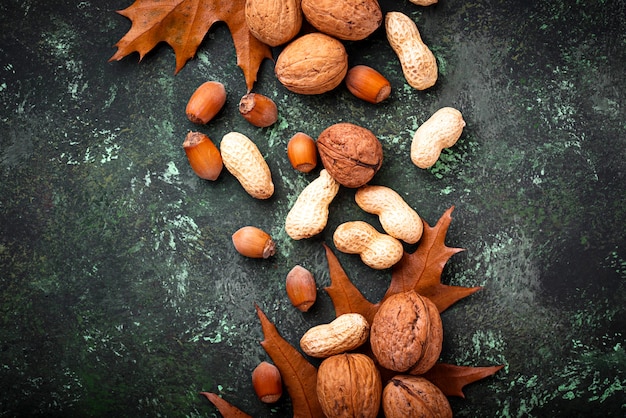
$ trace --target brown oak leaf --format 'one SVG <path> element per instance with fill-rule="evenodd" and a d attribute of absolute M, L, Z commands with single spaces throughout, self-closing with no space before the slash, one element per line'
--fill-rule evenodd
<path fill-rule="evenodd" d="M 243 71 L 248 92 L 252 89 L 262 61 L 266 58 L 271 59 L 272 55 L 270 47 L 261 42 L 250 33 L 245 21 L 245 0 L 137 0 L 131 6 L 117 12 L 132 21 L 131 29 L 115 45 L 118 49 L 109 61 L 118 60 L 134 52 L 138 52 L 141 59 L 160 42 L 166 42 L 174 49 L 176 60 L 175 74 L 179 72 L 196 53 L 199 46 L 208 31 L 215 22 L 221 21 L 226 23 L 232 36 L 237 58 L 237 64 Z"/>
<path fill-rule="evenodd" d="M 250 415 L 242 411 L 238 408 L 233 405 L 216 394 L 211 392 L 200 392 L 200 394 L 206 397 L 218 410 L 224 418 L 252 418 Z"/>
<path fill-rule="evenodd" d="M 316 418 L 324 416 L 319 403 L 316 390 L 317 382 L 317 368 L 313 365 L 296 349 L 281 336 L 275 326 L 267 317 L 257 304 L 255 307 L 263 330 L 264 338 L 261 344 L 279 370 L 292 402 L 294 418 Z"/>
<path fill-rule="evenodd" d="M 443 363 L 437 363 L 427 372 L 423 376 L 440 388 L 446 396 L 456 396 L 464 398 L 465 396 L 462 390 L 464 386 L 492 375 L 504 367 L 503 365 L 482 367 L 460 366 Z"/>
<path fill-rule="evenodd" d="M 459 300 L 478 291 L 482 287 L 465 287 L 445 285 L 441 283 L 441 275 L 446 263 L 455 254 L 464 250 L 460 248 L 452 248 L 445 245 L 446 234 L 452 219 L 451 214 L 455 207 L 450 207 L 441 217 L 433 228 L 424 221 L 424 231 L 416 251 L 412 253 L 404 253 L 402 258 L 392 269 L 392 281 L 382 301 L 394 294 L 405 291 L 414 290 L 421 295 L 429 298 L 437 307 L 440 313 Z"/>

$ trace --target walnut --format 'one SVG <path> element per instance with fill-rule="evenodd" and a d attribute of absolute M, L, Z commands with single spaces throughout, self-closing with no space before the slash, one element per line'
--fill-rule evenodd
<path fill-rule="evenodd" d="M 344 45 L 338 40 L 322 33 L 308 33 L 290 42 L 279 55 L 276 61 L 274 70 L 278 80 L 286 88 L 294 93 L 311 95 L 325 93 L 335 88 L 343 81 L 348 69 L 348 57 Z"/>
<path fill-rule="evenodd" d="M 378 29 L 382 22 L 382 12 L 377 0 L 344 0 L 340 1 L 332 0 L 302 0 L 301 7 L 304 14 L 308 22 L 320 31 L 339 39 L 345 40 L 356 41 L 364 39 Z"/>
<path fill-rule="evenodd" d="M 381 167 L 383 158 L 382 144 L 370 130 L 351 123 L 337 123 L 325 129 L 319 136 L 317 140 L 318 149 L 322 163 L 331 176 L 338 182 L 346 187 L 357 188 L 369 182 Z"/>
<path fill-rule="evenodd" d="M 382 407 L 386 418 L 425 417 L 452 418 L 453 414 L 448 400 L 442 391 L 436 386 L 425 378 L 417 376 L 399 375 L 391 379 L 384 388 L 382 398 Z"/>
<path fill-rule="evenodd" d="M 364 354 L 354 353 L 345 353 L 328 357 L 319 365 L 317 379 L 317 394 L 322 410 L 327 417 L 344 417 L 349 418 L 353 417 L 376 418 L 381 405 L 382 387 L 381 376 L 372 359 Z"/>
<path fill-rule="evenodd" d="M 410 291 L 395 294 L 383 301 L 372 322 L 370 333 L 371 348 L 380 365 L 390 370 L 418 375 L 427 372 L 436 362 L 441 352 L 443 337 L 443 329 L 441 320 L 437 307 L 427 298 L 421 296 L 414 291 Z"/>

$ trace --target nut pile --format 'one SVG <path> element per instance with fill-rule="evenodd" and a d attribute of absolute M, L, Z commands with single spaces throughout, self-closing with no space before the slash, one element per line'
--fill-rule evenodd
<path fill-rule="evenodd" d="M 438 359 L 442 349 L 443 329 L 438 310 L 430 300 L 412 291 L 386 298 L 370 324 L 360 313 L 341 314 L 332 322 L 311 327 L 300 339 L 300 349 L 309 356 L 323 359 L 318 370 L 317 393 L 321 407 L 327 417 L 377 417 L 381 409 L 387 417 L 423 416 L 452 417 L 452 411 L 444 394 L 426 379 L 416 376 L 429 370 Z M 392 93 L 389 81 L 375 69 L 364 65 L 349 67 L 344 41 L 362 41 L 384 24 L 389 45 L 397 56 L 407 83 L 418 91 L 428 89 L 437 83 L 438 73 L 436 58 L 423 41 L 413 20 L 400 12 L 389 12 L 384 16 L 377 0 L 246 0 L 245 20 L 252 34 L 267 45 L 283 48 L 276 60 L 274 72 L 279 82 L 289 91 L 303 95 L 324 94 L 343 83 L 355 97 L 373 104 L 382 103 Z M 383 163 L 383 147 L 374 133 L 356 124 L 343 122 L 329 126 L 315 139 L 303 132 L 296 132 L 287 144 L 287 158 L 293 169 L 303 173 L 311 173 L 318 166 L 318 156 L 323 166 L 318 175 L 301 192 L 287 214 L 284 227 L 287 234 L 293 240 L 308 239 L 321 233 L 326 227 L 331 203 L 342 187 L 356 189 L 355 202 L 363 211 L 378 216 L 383 233 L 360 219 L 338 225 L 333 234 L 334 245 L 341 252 L 358 255 L 365 264 L 374 269 L 389 269 L 403 257 L 403 243 L 416 244 L 422 236 L 423 224 L 419 215 L 398 193 L 388 186 L 370 184 Z M 222 137 L 219 150 L 207 136 L 198 132 L 190 132 L 183 145 L 191 167 L 200 178 L 217 181 L 223 167 L 238 180 L 245 191 L 255 199 L 269 199 L 274 193 L 272 174 L 263 156 L 253 141 L 241 133 L 231 132 Z M 436 111 L 415 133 L 411 145 L 410 159 L 418 167 L 425 169 L 434 165 L 443 149 L 453 146 L 461 136 L 465 123 L 460 112 L 449 106 Z M 202 125 L 210 122 L 220 111 L 226 100 L 225 86 L 215 81 L 207 81 L 194 92 L 187 105 L 187 116 L 191 122 Z M 316 302 L 317 288 L 313 274 L 297 264 L 286 276 L 286 293 L 293 306 L 305 313 Z M 275 254 L 275 243 L 268 233 L 250 224 L 233 233 L 234 248 L 245 257 L 268 258 Z M 239 102 L 239 112 L 253 126 L 265 128 L 278 121 L 278 110 L 271 98 L 249 91 Z M 252 375 L 254 389 L 261 402 L 275 403 L 282 395 L 281 375 L 273 365 L 262 361 Z M 381 366 L 396 376 L 384 382 L 379 372 Z M 317 31 L 300 34 L 305 19 Z M 411 0 L 418 5 L 434 4 L 436 0 Z"/>

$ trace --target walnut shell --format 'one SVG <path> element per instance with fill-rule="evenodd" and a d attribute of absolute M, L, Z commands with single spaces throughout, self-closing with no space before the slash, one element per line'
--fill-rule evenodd
<path fill-rule="evenodd" d="M 452 418 L 453 414 L 448 400 L 442 391 L 436 386 L 425 378 L 417 376 L 399 375 L 391 379 L 384 388 L 382 398 L 382 407 L 386 418 L 418 418 L 422 417 L 443 418 Z"/>
<path fill-rule="evenodd" d="M 443 329 L 441 319 L 437 308 L 433 302 L 413 291 L 409 291 L 392 295 L 383 301 L 371 324 L 370 337 L 372 351 L 381 366 L 397 372 L 406 372 L 417 375 L 422 374 L 429 370 L 437 361 L 441 352 L 443 337 Z"/>
<path fill-rule="evenodd" d="M 329 357 L 320 364 L 317 377 L 317 393 L 321 409 L 327 417 L 344 417 L 348 418 L 357 417 L 365 418 L 370 417 L 375 418 L 380 410 L 382 391 L 382 383 L 380 374 L 372 359 L 363 354 L 355 353 L 345 353 Z"/>
<path fill-rule="evenodd" d="M 308 22 L 318 30 L 339 39 L 354 41 L 362 40 L 374 32 L 382 24 L 382 12 L 379 4 L 377 0 L 345 0 L 341 1 L 331 0 L 302 0 L 301 7 L 304 14 Z"/>
<path fill-rule="evenodd" d="M 320 94 L 332 90 L 342 82 L 348 70 L 348 55 L 342 43 L 336 39 L 322 33 L 309 33 L 298 38 L 287 45 L 277 58 L 275 65 L 275 73 L 279 81 L 290 91 L 301 94 Z"/>
<path fill-rule="evenodd" d="M 318 149 L 322 163 L 331 176 L 338 182 L 346 187 L 357 188 L 369 182 L 382 166 L 383 154 L 382 145 L 375 135 L 369 130 L 351 123 L 344 122 L 332 125 L 324 130 L 319 136 L 317 140 Z"/>
<path fill-rule="evenodd" d="M 276 46 L 284 44 L 294 38 L 299 32 L 301 28 L 303 19 L 300 0 L 245 0 L 245 17 L 246 23 L 251 33 L 262 42 L 270 46 Z"/>

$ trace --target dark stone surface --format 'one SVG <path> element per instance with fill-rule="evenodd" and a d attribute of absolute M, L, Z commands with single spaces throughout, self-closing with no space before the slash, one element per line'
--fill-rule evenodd
<path fill-rule="evenodd" d="M 456 416 L 623 416 L 626 358 L 624 349 L 626 258 L 626 4 L 621 1 L 444 1 L 427 8 L 400 1 L 382 1 L 384 11 L 401 10 L 413 17 L 438 60 L 441 78 L 435 87 L 422 93 L 409 88 L 381 29 L 366 41 L 347 44 L 351 64 L 370 64 L 392 80 L 391 98 L 377 107 L 356 100 L 343 85 L 326 95 L 311 97 L 289 93 L 274 79 L 270 60 L 263 63 L 255 90 L 276 100 L 281 117 L 276 125 L 266 129 L 254 128 L 238 115 L 237 104 L 246 87 L 224 24 L 213 26 L 195 58 L 175 77 L 173 50 L 162 44 L 138 63 L 137 54 L 109 64 L 114 45 L 130 28 L 130 21 L 114 12 L 130 5 L 131 1 L 7 0 L 0 5 L 0 416 L 214 416 L 218 413 L 198 391 L 214 391 L 254 416 L 290 416 L 288 397 L 270 408 L 255 399 L 249 378 L 252 368 L 267 357 L 258 342 L 263 338 L 253 306 L 256 301 L 294 345 L 308 327 L 333 319 L 332 305 L 322 288 L 330 283 L 321 241 L 330 242 L 334 228 L 344 220 L 377 220 L 354 205 L 353 191 L 343 189 L 332 205 L 328 228 L 320 237 L 294 243 L 284 232 L 283 221 L 298 192 L 316 176 L 296 173 L 286 160 L 286 142 L 298 130 L 315 137 L 326 127 L 341 120 L 360 124 L 376 133 L 384 146 L 385 160 L 374 180 L 398 190 L 430 225 L 449 207 L 455 205 L 447 243 L 467 250 L 453 257 L 444 270 L 444 283 L 485 288 L 443 313 L 445 336 L 442 360 L 460 365 L 507 365 L 495 376 L 466 387 L 466 399 L 450 399 Z M 198 128 L 186 120 L 183 107 L 193 90 L 206 79 L 224 82 L 230 98 L 219 117 L 201 129 L 217 143 L 228 131 L 240 131 L 254 140 L 266 157 L 276 183 L 276 195 L 267 201 L 254 201 L 225 170 L 217 182 L 201 181 L 190 169 L 181 145 L 188 130 Z M 411 134 L 442 105 L 458 107 L 468 124 L 461 138 L 429 171 L 412 166 L 409 156 Z M 314 272 L 319 288 L 319 302 L 305 315 L 291 307 L 284 293 L 284 275 L 298 262 Z M 245 260 L 231 247 L 230 234 L 247 223 L 268 230 L 277 242 L 278 254 L 270 260 Z M 391 273 L 368 270 L 356 256 L 337 254 L 348 274 L 367 297 L 378 301 L 388 284 Z"/>

